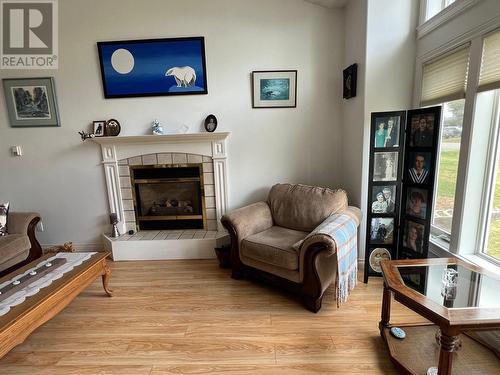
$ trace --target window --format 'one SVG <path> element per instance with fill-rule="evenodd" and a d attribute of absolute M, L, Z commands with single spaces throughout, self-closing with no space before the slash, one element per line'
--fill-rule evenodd
<path fill-rule="evenodd" d="M 422 86 L 420 102 L 422 106 L 443 104 L 442 120 L 440 132 L 441 136 L 439 144 L 439 157 L 437 165 L 437 178 L 432 215 L 432 235 L 437 236 L 449 243 L 454 210 L 455 194 L 457 180 L 464 111 L 465 97 L 469 65 L 470 45 L 466 44 L 428 62 L 423 65 Z"/>
<path fill-rule="evenodd" d="M 431 227 L 431 243 L 436 246 L 466 257 L 471 260 L 480 258 L 500 266 L 500 28 L 492 31 L 491 25 L 486 25 L 459 38 L 461 46 L 456 48 L 458 40 L 449 39 L 450 51 L 421 62 L 421 86 L 419 102 L 421 107 L 442 104 L 443 110 L 438 156 Z M 435 14 L 451 3 L 435 0 L 426 0 L 426 15 Z M 466 6 L 467 0 L 457 0 L 455 10 L 460 5 Z"/>
<path fill-rule="evenodd" d="M 426 6 L 425 19 L 426 20 L 427 20 L 431 18 L 444 9 L 456 1 L 454 0 L 427 0 Z"/>
<path fill-rule="evenodd" d="M 440 135 L 439 157 L 437 169 L 437 177 L 432 220 L 432 224 L 435 228 L 434 235 L 440 235 L 445 234 L 450 235 L 454 208 L 455 191 L 457 182 L 458 167 L 460 150 L 465 100 L 461 99 L 443 103 L 443 120 Z"/>
<path fill-rule="evenodd" d="M 483 112 L 483 117 L 490 117 L 491 127 L 490 144 L 488 150 L 488 161 L 486 169 L 485 186 L 482 200 L 483 218 L 483 222 L 479 229 L 482 232 L 483 236 L 479 246 L 481 254 L 500 263 L 500 137 L 499 120 L 500 90 L 491 90 L 479 93 L 477 99 L 479 107 Z"/>

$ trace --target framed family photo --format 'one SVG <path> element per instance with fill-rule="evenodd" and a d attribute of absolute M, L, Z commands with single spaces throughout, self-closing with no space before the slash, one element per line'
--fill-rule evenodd
<path fill-rule="evenodd" d="M 377 185 L 372 187 L 372 198 L 371 213 L 380 214 L 390 213 L 394 213 L 396 206 L 397 199 L 396 194 L 396 190 L 397 186 L 395 185 L 383 186 Z"/>
<path fill-rule="evenodd" d="M 394 236 L 394 218 L 372 218 L 370 224 L 370 242 L 374 244 L 385 244 L 389 245 L 393 244 Z"/>
<path fill-rule="evenodd" d="M 56 97 L 54 80 L 51 76 L 46 78 L 33 78 L 3 79 L 4 92 L 9 119 L 11 127 L 59 127 L 60 123 Z"/>
<path fill-rule="evenodd" d="M 410 182 L 417 184 L 427 184 L 433 182 L 431 178 L 432 174 L 431 165 L 431 160 L 432 156 L 431 152 L 408 152 L 407 178 L 408 182 L 412 181 Z"/>
<path fill-rule="evenodd" d="M 173 38 L 101 42 L 97 42 L 101 72 L 103 88 L 105 98 L 141 97 L 148 96 L 179 95 L 208 94 L 204 37 L 188 37 L 186 38 Z"/>
<path fill-rule="evenodd" d="M 410 147 L 433 147 L 434 135 L 435 120 L 436 116 L 435 113 L 424 113 L 422 114 L 415 114 L 409 119 L 410 125 Z"/>
<path fill-rule="evenodd" d="M 406 214 L 415 217 L 426 220 L 427 209 L 428 191 L 424 189 L 414 188 L 416 187 L 411 187 L 407 189 L 406 206 Z"/>
<path fill-rule="evenodd" d="M 252 71 L 252 108 L 295 108 L 297 105 L 297 101 L 296 97 L 297 93 L 297 70 L 284 70 L 280 71 Z"/>
<path fill-rule="evenodd" d="M 374 119 L 375 123 L 375 132 L 373 135 L 373 140 L 374 148 L 388 148 L 399 147 L 400 143 L 400 136 L 401 116 L 397 115 L 392 116 L 387 116 L 377 117 Z"/>
<path fill-rule="evenodd" d="M 422 254 L 424 253 L 425 239 L 425 227 L 424 225 L 411 220 L 406 220 L 405 222 L 403 236 L 403 246 L 417 253 Z"/>
<path fill-rule="evenodd" d="M 97 121 L 94 121 L 93 124 L 93 132 L 95 137 L 100 137 L 104 136 L 105 132 L 105 128 L 106 122 L 107 121 L 101 120 Z"/>
<path fill-rule="evenodd" d="M 396 181 L 398 178 L 398 165 L 399 152 L 375 152 L 373 158 L 373 181 Z"/>

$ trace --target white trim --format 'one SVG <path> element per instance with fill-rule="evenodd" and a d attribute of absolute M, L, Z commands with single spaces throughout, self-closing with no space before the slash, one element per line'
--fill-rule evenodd
<path fill-rule="evenodd" d="M 417 27 L 417 38 L 419 39 L 436 29 L 447 22 L 474 5 L 478 3 L 483 0 L 458 0 L 443 9 L 438 13 Z M 420 15 L 425 20 L 427 5 L 427 0 L 423 1 L 424 5 Z"/>
<path fill-rule="evenodd" d="M 498 148 L 499 132 L 497 120 L 498 116 L 498 106 L 499 96 L 497 91 L 494 94 L 490 131 L 488 150 L 486 160 L 487 163 L 485 176 L 482 190 L 480 219 L 478 224 L 477 233 L 478 233 L 476 249 L 478 254 L 484 252 L 489 235 L 489 229 L 490 225 L 489 214 L 492 208 L 494 191 L 493 186 L 495 182 L 497 163 L 496 156 L 499 151 Z"/>
<path fill-rule="evenodd" d="M 477 26 L 462 34 L 458 35 L 444 44 L 439 46 L 434 49 L 430 50 L 423 54 L 417 56 L 417 64 L 422 64 L 430 60 L 446 53 L 466 43 L 470 42 L 477 37 L 481 37 L 481 39 L 489 33 L 500 27 L 500 16 L 497 16 L 484 23 Z"/>
<path fill-rule="evenodd" d="M 191 142 L 222 141 L 228 138 L 231 132 L 218 132 L 210 133 L 206 133 L 192 133 L 180 134 L 158 135 L 127 136 L 105 137 L 98 137 L 92 138 L 92 141 L 102 145 L 114 145 L 130 143 L 138 143 L 142 144 L 149 143 L 172 143 Z"/>
<path fill-rule="evenodd" d="M 460 257 L 467 261 L 474 264 L 486 269 L 491 272 L 496 273 L 494 274 L 500 275 L 500 266 L 491 260 L 489 259 L 484 259 L 483 257 L 476 254 L 472 254 L 470 255 L 466 255 L 462 257 Z"/>
<path fill-rule="evenodd" d="M 464 236 L 470 235 L 468 228 L 464 223 L 464 216 L 470 216 L 470 211 L 466 209 L 466 202 L 469 179 L 469 171 L 471 159 L 470 149 L 472 144 L 473 125 L 476 102 L 476 91 L 479 74 L 481 48 L 476 39 L 471 43 L 469 58 L 469 68 L 467 80 L 466 95 L 464 109 L 463 124 L 458 166 L 454 205 L 454 212 L 452 220 L 450 248 L 454 253 L 459 253 L 462 245 Z"/>

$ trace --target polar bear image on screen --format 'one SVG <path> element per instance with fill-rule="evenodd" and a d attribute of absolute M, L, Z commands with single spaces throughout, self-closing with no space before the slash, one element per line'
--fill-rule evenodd
<path fill-rule="evenodd" d="M 196 76 L 195 70 L 189 66 L 182 67 L 172 67 L 166 71 L 165 76 L 172 76 L 174 77 L 178 87 L 191 87 L 195 86 Z"/>

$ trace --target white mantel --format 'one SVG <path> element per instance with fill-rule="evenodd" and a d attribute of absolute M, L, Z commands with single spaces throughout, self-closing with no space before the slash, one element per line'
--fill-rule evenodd
<path fill-rule="evenodd" d="M 191 142 L 202 142 L 225 141 L 229 136 L 231 132 L 207 133 L 189 133 L 179 134 L 157 135 L 122 136 L 110 137 L 97 137 L 91 139 L 98 144 L 112 144 L 116 145 L 128 143 L 168 143 Z"/>
<path fill-rule="evenodd" d="M 120 167 L 129 168 L 121 164 L 128 159 L 144 158 L 153 155 L 173 154 L 171 155 L 183 154 L 194 155 L 198 158 L 202 157 L 213 163 L 213 175 L 215 195 L 215 218 L 221 231 L 220 219 L 226 211 L 228 204 L 227 171 L 227 154 L 226 141 L 230 134 L 229 132 L 197 133 L 162 135 L 120 136 L 112 137 L 96 137 L 91 139 L 102 147 L 102 161 L 105 173 L 110 213 L 117 213 L 119 222 L 118 227 L 122 234 L 128 231 L 122 195 L 124 179 L 120 174 Z"/>

